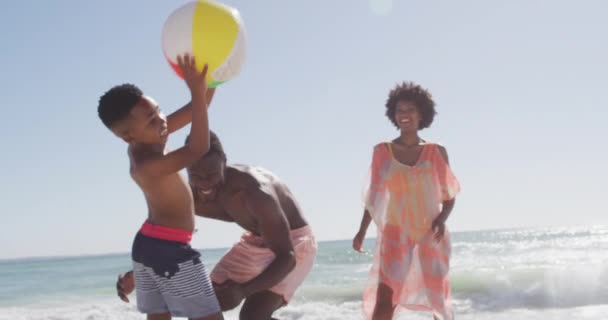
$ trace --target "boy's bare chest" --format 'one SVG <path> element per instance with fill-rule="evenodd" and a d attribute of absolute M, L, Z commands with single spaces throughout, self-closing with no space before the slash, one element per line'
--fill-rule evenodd
<path fill-rule="evenodd" d="M 183 177 L 178 173 L 159 178 L 149 178 L 133 176 L 134 181 L 138 184 L 146 196 L 147 197 L 160 202 L 172 202 L 176 201 L 191 208 L 192 198 L 191 190 Z"/>

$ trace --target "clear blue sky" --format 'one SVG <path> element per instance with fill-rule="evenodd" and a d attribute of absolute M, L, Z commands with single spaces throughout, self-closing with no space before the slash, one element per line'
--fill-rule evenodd
<path fill-rule="evenodd" d="M 240 9 L 248 32 L 248 61 L 240 77 L 219 88 L 211 112 L 211 125 L 223 141 L 230 161 L 264 166 L 282 177 L 297 196 L 320 240 L 352 238 L 361 218 L 361 193 L 373 145 L 398 134 L 384 116 L 384 103 L 389 89 L 398 81 L 413 80 L 432 90 L 440 112 L 432 128 L 422 132 L 423 137 L 445 144 L 463 189 L 448 225 L 454 231 L 476 229 L 558 225 L 608 224 L 608 217 L 601 201 L 606 197 L 608 116 L 608 43 L 606 39 L 608 2 L 602 0 L 418 1 L 357 0 L 265 1 L 225 0 Z M 129 251 L 133 235 L 147 215 L 143 195 L 129 177 L 125 144 L 116 138 L 97 120 L 97 98 L 113 85 L 131 81 L 155 98 L 168 113 L 188 101 L 189 93 L 164 60 L 160 46 L 161 28 L 168 14 L 186 1 L 93 1 L 11 1 L 0 10 L 1 61 L 0 88 L 4 118 L 0 131 L 1 146 L 0 211 L 2 222 L 0 258 L 46 255 L 92 254 Z M 193 245 L 198 248 L 226 246 L 237 240 L 240 230 L 235 226 L 198 218 L 198 229 Z M 181 145 L 187 129 L 169 138 L 171 149 Z"/>

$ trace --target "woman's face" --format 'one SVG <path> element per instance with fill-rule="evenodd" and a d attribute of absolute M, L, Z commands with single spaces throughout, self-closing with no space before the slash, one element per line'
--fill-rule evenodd
<path fill-rule="evenodd" d="M 421 120 L 421 116 L 415 103 L 410 101 L 401 100 L 397 102 L 395 112 L 395 120 L 398 126 L 402 132 L 412 132 L 418 131 L 420 122 Z"/>

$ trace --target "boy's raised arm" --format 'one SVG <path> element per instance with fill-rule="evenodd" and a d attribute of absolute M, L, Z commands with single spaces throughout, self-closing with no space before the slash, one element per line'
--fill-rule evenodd
<path fill-rule="evenodd" d="M 189 87 L 192 97 L 192 124 L 190 132 L 190 138 L 187 144 L 180 148 L 165 155 L 162 155 L 155 158 L 147 158 L 140 161 L 135 158 L 134 170 L 134 174 L 146 177 L 167 175 L 177 172 L 190 165 L 204 155 L 209 149 L 209 127 L 207 109 L 207 96 L 206 98 L 207 85 L 205 79 L 208 67 L 207 64 L 200 73 L 196 70 L 194 57 L 186 55 L 184 57 L 178 56 L 178 63 L 183 72 L 185 81 Z"/>
<path fill-rule="evenodd" d="M 173 114 L 168 115 L 167 120 L 168 132 L 169 134 L 178 130 L 182 128 L 186 125 L 192 121 L 192 102 L 189 102 L 181 108 L 172 113 Z M 215 88 L 209 88 L 206 93 L 206 100 L 207 108 L 209 108 L 215 92 Z"/>

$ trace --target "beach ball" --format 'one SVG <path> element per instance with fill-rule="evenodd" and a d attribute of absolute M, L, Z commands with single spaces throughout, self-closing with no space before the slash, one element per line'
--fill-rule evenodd
<path fill-rule="evenodd" d="M 238 10 L 215 1 L 205 0 L 200 0 L 193 2 L 189 2 L 173 11 L 165 22 L 162 32 L 162 46 L 163 52 L 168 62 L 179 78 L 184 78 L 177 64 L 177 55 L 188 53 L 195 56 L 197 68 L 202 71 L 204 64 L 208 64 L 207 81 L 209 87 L 215 87 L 237 76 L 240 72 L 244 64 L 246 56 L 246 42 L 244 26 Z"/>

